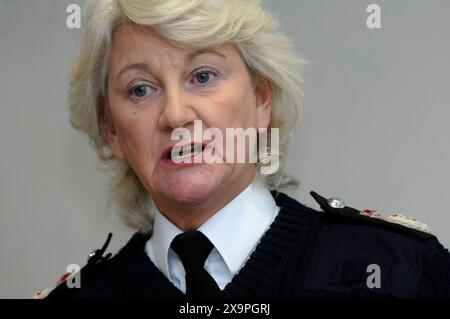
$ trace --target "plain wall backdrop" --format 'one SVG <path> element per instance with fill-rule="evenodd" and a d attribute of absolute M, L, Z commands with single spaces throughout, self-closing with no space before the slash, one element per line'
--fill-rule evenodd
<path fill-rule="evenodd" d="M 264 2 L 276 14 L 285 33 L 293 38 L 296 48 L 309 63 L 304 69 L 305 91 L 303 120 L 292 141 L 286 170 L 300 179 L 301 187 L 291 195 L 310 207 L 320 208 L 308 194 L 312 189 L 327 197 L 336 196 L 344 199 L 347 205 L 360 209 L 372 208 L 385 215 L 400 212 L 426 222 L 445 246 L 450 247 L 449 224 L 450 164 L 450 40 L 450 0 L 365 1 L 361 0 L 334 1 L 330 0 L 272 0 Z M 70 263 L 84 265 L 89 253 L 103 244 L 109 231 L 115 233 L 108 251 L 116 252 L 132 234 L 106 207 L 108 174 L 102 171 L 94 153 L 86 139 L 71 128 L 68 120 L 67 101 L 68 71 L 79 41 L 80 30 L 66 28 L 66 7 L 72 3 L 83 5 L 84 1 L 52 0 L 0 0 L 0 298 L 29 298 L 38 289 L 52 286 Z M 371 2 L 381 6 L 381 29 L 369 29 L 366 25 L 366 8 Z"/>

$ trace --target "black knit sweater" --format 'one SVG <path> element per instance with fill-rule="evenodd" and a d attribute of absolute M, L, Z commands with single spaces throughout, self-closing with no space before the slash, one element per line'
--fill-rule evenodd
<path fill-rule="evenodd" d="M 403 298 L 426 297 L 450 297 L 450 256 L 433 236 L 424 236 L 408 229 L 377 224 L 369 219 L 365 220 L 355 219 L 328 213 L 326 206 L 323 212 L 318 212 L 301 204 L 283 193 L 272 193 L 281 210 L 254 250 L 244 266 L 220 294 L 219 298 L 343 298 L 351 297 L 374 298 L 398 297 Z M 47 298 L 114 298 L 118 297 L 135 298 L 185 298 L 184 294 L 170 282 L 160 270 L 154 265 L 145 252 L 145 245 L 151 234 L 136 233 L 117 255 L 108 260 L 100 258 L 84 267 L 81 273 L 81 288 L 68 288 L 64 283 L 55 289 Z M 369 263 L 380 264 L 382 271 L 382 287 L 373 289 L 368 288 L 366 281 L 368 274 L 365 269 Z"/>

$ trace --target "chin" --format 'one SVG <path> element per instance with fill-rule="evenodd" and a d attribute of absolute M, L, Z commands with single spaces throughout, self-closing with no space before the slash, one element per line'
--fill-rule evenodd
<path fill-rule="evenodd" d="M 160 180 L 157 187 L 161 193 L 163 193 L 165 197 L 182 204 L 189 205 L 201 204 L 218 192 L 223 179 L 223 173 L 220 167 L 210 167 L 200 170 L 187 170 L 169 178 L 165 173 Z"/>

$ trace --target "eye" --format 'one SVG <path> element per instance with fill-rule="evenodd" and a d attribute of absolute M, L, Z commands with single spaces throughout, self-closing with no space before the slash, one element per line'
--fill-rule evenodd
<path fill-rule="evenodd" d="M 132 99 L 138 100 L 143 98 L 153 93 L 151 92 L 154 91 L 149 85 L 144 85 L 140 84 L 142 85 L 136 85 L 128 89 L 127 92 L 128 96 Z"/>
<path fill-rule="evenodd" d="M 216 79 L 218 75 L 216 72 L 209 70 L 199 70 L 201 71 L 195 71 L 193 80 L 194 84 L 197 84 L 201 86 L 206 86 L 213 83 Z"/>
<path fill-rule="evenodd" d="M 196 79 L 198 82 L 204 84 L 202 83 L 207 83 L 210 77 L 210 74 L 207 72 L 198 72 L 196 75 Z"/>
<path fill-rule="evenodd" d="M 145 86 L 140 86 L 136 87 L 132 90 L 135 95 L 139 97 L 145 96 L 145 95 L 147 92 L 147 87 Z"/>
<path fill-rule="evenodd" d="M 134 95 L 138 97 L 142 97 L 145 96 L 148 91 L 149 87 L 148 86 L 140 85 L 138 86 L 136 86 L 130 89 L 129 92 L 130 95 Z"/>

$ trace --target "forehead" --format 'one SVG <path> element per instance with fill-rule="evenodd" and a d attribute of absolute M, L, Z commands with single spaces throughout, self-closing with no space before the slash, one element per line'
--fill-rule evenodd
<path fill-rule="evenodd" d="M 189 50 L 179 47 L 165 39 L 160 36 L 150 28 L 148 28 L 137 26 L 122 26 L 114 34 L 112 47 L 113 51 L 129 51 L 129 49 L 139 48 L 137 49 L 143 48 L 152 52 L 160 50 L 176 50 L 182 52 L 188 52 Z"/>
<path fill-rule="evenodd" d="M 153 61 L 158 62 L 162 59 L 166 59 L 175 65 L 184 63 L 189 56 L 202 56 L 203 54 L 194 54 L 197 53 L 209 53 L 213 51 L 221 53 L 226 59 L 232 61 L 241 58 L 240 52 L 234 44 L 228 43 L 213 49 L 201 48 L 203 49 L 189 49 L 176 44 L 162 37 L 150 28 L 135 26 L 123 26 L 118 29 L 114 35 L 110 56 L 110 62 L 120 64 L 140 60 Z"/>

